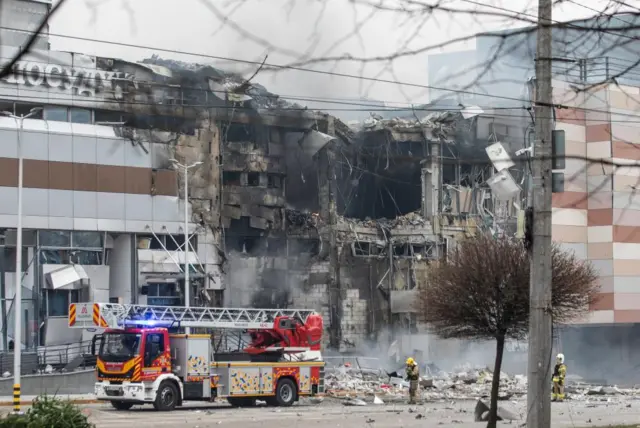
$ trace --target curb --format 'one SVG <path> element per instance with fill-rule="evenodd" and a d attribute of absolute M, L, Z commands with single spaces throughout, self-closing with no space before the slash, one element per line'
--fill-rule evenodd
<path fill-rule="evenodd" d="M 73 404 L 97 404 L 101 402 L 101 401 L 94 399 L 72 399 L 70 400 L 60 400 Z M 8 407 L 13 406 L 14 403 L 11 401 L 0 401 L 0 407 Z M 33 400 L 24 400 L 19 402 L 21 406 L 30 406 L 33 404 Z"/>

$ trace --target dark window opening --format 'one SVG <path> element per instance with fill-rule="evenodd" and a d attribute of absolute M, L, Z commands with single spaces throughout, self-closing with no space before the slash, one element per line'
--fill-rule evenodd
<path fill-rule="evenodd" d="M 272 174 L 268 174 L 267 178 L 268 180 L 268 187 L 271 188 L 282 188 L 282 179 L 280 176 Z"/>
<path fill-rule="evenodd" d="M 4 112 L 8 112 L 12 114 L 16 114 L 14 112 L 14 101 L 0 100 L 0 111 Z"/>
<path fill-rule="evenodd" d="M 102 110 L 95 110 L 94 115 L 96 123 L 100 122 L 113 123 L 121 123 L 125 121 L 122 113 L 114 111 Z"/>
<path fill-rule="evenodd" d="M 410 256 L 409 245 L 405 244 L 400 244 L 398 245 L 394 245 L 393 248 L 393 254 L 394 256 L 403 257 Z"/>
<path fill-rule="evenodd" d="M 371 243 L 358 241 L 354 243 L 354 255 L 357 256 L 369 256 L 371 253 L 370 249 L 371 245 Z"/>
<path fill-rule="evenodd" d="M 406 171 L 402 171 L 397 166 L 394 174 L 389 176 L 383 176 L 384 161 L 380 171 L 374 171 L 370 174 L 364 174 L 357 183 L 357 188 L 353 189 L 353 196 L 344 213 L 345 216 L 361 219 L 393 218 L 420 210 L 422 205 L 422 183 L 419 165 L 404 165 Z"/>
<path fill-rule="evenodd" d="M 232 171 L 224 171 L 223 174 L 223 184 L 225 185 L 229 185 L 240 186 L 241 184 L 241 174 L 240 172 Z"/>
<path fill-rule="evenodd" d="M 185 251 L 184 242 L 185 242 L 184 235 L 165 235 L 165 245 L 167 250 L 172 251 Z M 197 236 L 192 234 L 189 238 L 189 247 L 186 251 L 195 251 L 197 247 Z"/>
<path fill-rule="evenodd" d="M 42 107 L 42 105 L 24 103 L 15 103 L 15 115 L 20 116 L 25 116 L 31 114 L 31 110 L 36 107 Z M 43 119 L 43 111 L 42 109 L 33 113 L 30 117 L 30 119 Z"/>
<path fill-rule="evenodd" d="M 235 123 L 224 126 L 220 135 L 224 136 L 227 142 L 239 142 L 256 141 L 256 133 L 253 125 L 248 125 Z"/>
<path fill-rule="evenodd" d="M 259 186 L 260 182 L 259 178 L 259 173 L 253 172 L 251 172 L 247 174 L 248 180 L 247 178 L 248 184 L 248 186 Z"/>
<path fill-rule="evenodd" d="M 4 247 L 4 263 L 3 267 L 5 272 L 16 272 L 16 258 L 17 252 L 15 247 Z M 23 247 L 22 254 L 22 259 L 21 263 L 22 267 L 22 272 L 26 272 L 28 268 L 29 264 L 28 249 Z M 0 251 L 2 251 L 1 247 Z"/>
<path fill-rule="evenodd" d="M 413 244 L 411 246 L 412 255 L 426 255 L 426 246 L 423 245 Z"/>
<path fill-rule="evenodd" d="M 231 236 L 227 235 L 225 240 L 226 244 L 228 250 L 240 252 L 245 253 L 251 253 L 258 248 L 259 241 L 259 237 L 255 236 Z"/>
<path fill-rule="evenodd" d="M 47 298 L 47 306 L 48 316 L 59 317 L 68 316 L 69 305 L 72 303 L 77 303 L 79 300 L 79 290 L 46 290 Z"/>
<path fill-rule="evenodd" d="M 163 249 L 164 243 L 155 236 L 151 235 L 143 235 L 139 234 L 137 237 L 137 245 L 138 249 L 142 249 L 157 250 Z"/>

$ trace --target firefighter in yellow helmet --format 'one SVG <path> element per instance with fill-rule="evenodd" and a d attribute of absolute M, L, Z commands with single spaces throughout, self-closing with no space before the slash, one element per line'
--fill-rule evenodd
<path fill-rule="evenodd" d="M 564 363 L 564 355 L 560 353 L 557 355 L 556 362 L 553 375 L 553 386 L 552 401 L 563 401 L 565 397 L 564 390 L 565 379 L 567 367 Z"/>
<path fill-rule="evenodd" d="M 418 389 L 419 373 L 419 369 L 417 364 L 413 358 L 409 357 L 406 361 L 406 380 L 409 381 L 409 396 L 410 394 L 409 404 L 417 404 L 416 399 Z"/>

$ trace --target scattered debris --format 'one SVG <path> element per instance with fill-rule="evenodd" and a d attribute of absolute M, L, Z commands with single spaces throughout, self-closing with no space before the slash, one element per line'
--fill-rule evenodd
<path fill-rule="evenodd" d="M 373 403 L 377 405 L 385 404 L 383 403 L 385 402 L 376 395 L 375 397 L 374 395 L 374 399 Z"/>
<path fill-rule="evenodd" d="M 348 406 L 366 406 L 366 402 L 360 399 L 354 398 L 350 398 L 344 401 L 343 400 L 343 405 Z"/>
<path fill-rule="evenodd" d="M 489 418 L 490 408 L 485 402 L 479 399 L 477 402 L 474 413 L 475 421 L 478 422 L 483 422 L 488 421 Z M 515 414 L 499 406 L 497 413 L 497 421 L 506 420 L 517 420 L 518 418 Z"/>

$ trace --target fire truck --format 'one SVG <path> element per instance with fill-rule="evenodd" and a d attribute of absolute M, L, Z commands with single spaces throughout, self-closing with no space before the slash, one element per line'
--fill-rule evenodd
<path fill-rule="evenodd" d="M 324 395 L 324 365 L 320 350 L 323 327 L 322 316 L 309 310 L 244 309 L 191 307 L 171 307 L 102 303 L 74 303 L 70 305 L 68 323 L 70 328 L 105 329 L 103 333 L 94 335 L 92 344 L 93 352 L 97 352 L 95 395 L 100 400 L 109 401 L 116 410 L 127 410 L 138 404 L 152 404 L 156 410 L 170 411 L 188 401 L 213 401 L 217 398 L 224 398 L 233 406 L 253 406 L 258 398 L 272 406 L 292 406 L 301 396 Z M 236 350 L 220 346 L 234 332 L 246 338 Z M 195 334 L 184 333 L 186 328 L 193 329 Z"/>

